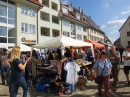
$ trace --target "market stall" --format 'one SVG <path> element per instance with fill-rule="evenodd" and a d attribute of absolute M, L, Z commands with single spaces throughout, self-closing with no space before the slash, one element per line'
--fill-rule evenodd
<path fill-rule="evenodd" d="M 62 52 L 63 47 L 69 48 L 72 47 L 77 47 L 75 48 L 80 47 L 86 47 L 86 46 L 91 48 L 93 54 L 94 56 L 93 48 L 93 44 L 91 43 L 85 42 L 78 40 L 73 39 L 65 36 L 59 36 L 57 37 L 52 39 L 43 43 L 42 43 L 32 46 L 32 50 L 34 48 L 60 48 Z M 36 64 L 37 64 L 36 59 L 32 58 L 32 69 L 33 67 L 32 72 L 32 74 L 36 76 L 37 74 L 36 68 L 37 68 L 45 72 L 47 71 L 47 73 L 51 72 L 51 76 L 53 74 L 57 75 L 56 74 L 58 70 L 58 74 L 61 76 L 62 75 L 61 72 L 65 71 L 63 70 L 64 68 L 63 69 L 64 65 L 64 62 L 69 62 L 66 60 L 68 60 L 67 58 L 63 58 L 63 59 L 59 61 L 53 60 L 52 61 L 49 65 L 49 67 L 44 65 L 44 67 L 37 67 Z M 84 60 L 83 59 L 81 63 L 81 60 L 75 60 L 75 62 L 79 65 L 79 69 L 80 67 L 84 67 L 86 70 L 86 66 L 90 65 L 91 63 L 92 62 L 88 62 Z M 51 68 L 52 64 L 54 68 Z M 63 79 L 62 81 L 64 82 Z"/>

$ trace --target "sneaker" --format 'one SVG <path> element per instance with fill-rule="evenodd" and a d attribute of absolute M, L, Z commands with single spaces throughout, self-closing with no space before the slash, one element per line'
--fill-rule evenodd
<path fill-rule="evenodd" d="M 102 95 L 101 91 L 100 93 L 99 91 L 98 96 L 101 97 Z"/>

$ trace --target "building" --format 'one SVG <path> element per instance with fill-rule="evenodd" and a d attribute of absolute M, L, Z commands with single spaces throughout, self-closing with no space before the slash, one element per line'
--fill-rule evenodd
<path fill-rule="evenodd" d="M 39 1 L 35 0 L 4 0 L 0 0 L 0 32 L 0 47 L 1 49 L 6 48 L 10 48 L 16 45 L 18 45 L 22 43 L 25 44 L 29 45 L 32 44 L 37 44 L 37 12 L 42 5 L 41 5 Z"/>
<path fill-rule="evenodd" d="M 1 49 L 6 48 L 11 48 L 16 45 L 23 44 L 29 45 L 29 46 L 44 42 L 60 35 L 64 35 L 72 38 L 84 41 L 84 40 L 89 39 L 96 41 L 104 41 L 104 33 L 100 28 L 91 18 L 84 14 L 84 10 L 79 7 L 77 10 L 72 4 L 70 5 L 65 5 L 60 2 L 60 0 L 0 0 L 0 10 L 2 11 L 0 14 L 0 41 Z"/>
<path fill-rule="evenodd" d="M 40 3 L 44 6 L 43 8 L 39 10 L 38 15 L 38 43 L 41 43 L 51 39 L 52 38 L 56 37 L 60 35 L 61 35 L 61 19 L 59 17 L 60 4 L 60 0 L 39 0 Z"/>
<path fill-rule="evenodd" d="M 130 45 L 130 15 L 125 22 L 119 30 L 120 34 L 121 47 L 122 45 L 124 48 L 129 45 Z"/>
<path fill-rule="evenodd" d="M 116 47 L 120 47 L 121 46 L 120 37 L 114 42 L 114 44 Z"/>

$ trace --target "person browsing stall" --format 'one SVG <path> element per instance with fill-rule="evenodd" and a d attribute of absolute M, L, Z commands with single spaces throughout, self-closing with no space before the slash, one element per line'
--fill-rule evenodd
<path fill-rule="evenodd" d="M 102 73 L 103 79 L 103 83 L 101 84 L 98 84 L 98 88 L 99 96 L 102 96 L 102 90 L 101 92 L 102 88 L 102 85 L 104 82 L 105 93 L 105 97 L 109 97 L 109 82 L 112 65 L 111 63 L 107 58 L 107 54 L 105 52 L 101 52 L 100 57 L 95 63 L 93 67 L 94 71 L 94 78 L 96 78 L 96 77 L 101 75 Z"/>
<path fill-rule="evenodd" d="M 20 56 L 21 55 L 20 50 L 19 48 L 13 48 L 11 52 L 10 58 L 9 62 L 10 60 L 11 70 L 11 79 L 10 77 L 11 85 L 11 90 L 12 88 L 11 92 L 11 96 L 9 97 L 16 97 L 17 96 L 17 92 L 20 85 L 23 89 L 23 96 L 21 97 L 27 97 L 28 90 L 27 83 L 24 77 L 23 78 L 24 72 L 22 71 L 24 71 L 28 60 L 26 60 L 24 64 L 21 63 Z"/>
<path fill-rule="evenodd" d="M 124 73 L 126 76 L 127 82 L 128 82 L 127 86 L 130 86 L 129 74 L 130 66 L 130 46 L 128 46 L 126 51 L 124 51 L 122 57 L 123 55 L 124 61 Z"/>

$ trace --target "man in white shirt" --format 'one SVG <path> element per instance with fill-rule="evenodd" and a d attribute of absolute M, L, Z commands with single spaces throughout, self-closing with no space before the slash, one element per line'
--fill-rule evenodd
<path fill-rule="evenodd" d="M 124 51 L 122 57 L 123 55 L 124 61 L 124 72 L 126 76 L 126 78 L 128 82 L 127 86 L 130 86 L 129 76 L 130 64 L 130 46 L 128 46 L 126 51 Z"/>

